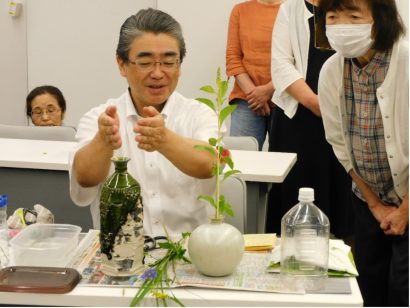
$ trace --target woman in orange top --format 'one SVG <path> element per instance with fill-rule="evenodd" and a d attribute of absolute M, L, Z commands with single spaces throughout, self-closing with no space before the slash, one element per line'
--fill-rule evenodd
<path fill-rule="evenodd" d="M 273 106 L 271 99 L 274 91 L 274 87 L 271 81 L 271 74 L 270 69 L 272 29 L 282 0 L 251 0 L 235 5 L 230 16 L 226 54 L 226 62 L 227 76 L 235 76 L 235 83 L 229 98 L 230 103 L 239 104 L 231 118 L 230 136 L 254 136 L 258 141 L 261 151 L 268 129 L 270 111 Z"/>

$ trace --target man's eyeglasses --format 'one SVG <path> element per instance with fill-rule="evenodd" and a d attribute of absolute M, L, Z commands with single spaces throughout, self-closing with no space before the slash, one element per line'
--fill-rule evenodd
<path fill-rule="evenodd" d="M 180 63 L 179 59 L 170 59 L 172 60 L 156 61 L 151 61 L 143 60 L 132 61 L 128 60 L 129 63 L 136 65 L 138 70 L 144 72 L 149 72 L 153 71 L 156 67 L 157 62 L 160 66 L 160 69 L 165 72 L 172 72 L 176 71 L 179 67 Z"/>
<path fill-rule="evenodd" d="M 32 117 L 41 117 L 44 113 L 44 111 L 47 115 L 52 116 L 56 115 L 61 109 L 56 108 L 52 107 L 50 107 L 46 109 L 36 108 L 34 108 L 31 112 Z"/>

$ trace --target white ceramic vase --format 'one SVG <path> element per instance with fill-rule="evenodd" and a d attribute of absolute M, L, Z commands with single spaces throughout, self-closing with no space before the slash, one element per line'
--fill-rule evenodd
<path fill-rule="evenodd" d="M 244 251 L 244 239 L 242 233 L 232 225 L 224 223 L 223 219 L 211 219 L 210 223 L 201 225 L 194 230 L 189 237 L 188 246 L 189 257 L 199 272 L 205 275 L 216 277 L 229 275 L 234 271 L 241 261 Z"/>

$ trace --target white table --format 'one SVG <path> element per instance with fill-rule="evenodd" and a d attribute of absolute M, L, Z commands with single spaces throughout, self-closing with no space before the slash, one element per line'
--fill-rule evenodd
<path fill-rule="evenodd" d="M 265 233 L 267 206 L 267 202 L 268 184 L 273 183 L 279 183 L 283 182 L 296 161 L 297 157 L 295 153 L 268 152 L 260 151 L 249 151 L 231 150 L 235 168 L 242 172 L 237 175 L 245 180 L 247 185 L 247 224 L 245 229 L 245 233 Z"/>
<path fill-rule="evenodd" d="M 232 158 L 236 168 L 242 172 L 238 176 L 242 177 L 247 183 L 247 208 L 248 206 L 246 233 L 264 233 L 265 229 L 266 213 L 266 196 L 268 183 L 279 183 L 283 181 L 296 161 L 296 154 L 292 153 L 264 152 L 232 150 Z M 0 138 L 0 167 L 15 168 L 68 171 L 68 153 L 75 143 L 73 142 L 15 139 L 8 139 Z"/>
<path fill-rule="evenodd" d="M 68 153 L 76 143 L 74 142 L 55 141 L 20 139 L 10 139 L 0 138 L 0 167 L 21 168 L 52 170 L 59 170 L 68 171 Z"/>
<path fill-rule="evenodd" d="M 352 294 L 306 294 L 300 295 L 259 292 L 193 288 L 182 288 L 174 289 L 173 291 L 177 298 L 183 302 L 185 306 L 231 306 L 235 307 L 244 306 L 325 306 L 331 307 L 334 306 L 363 306 L 363 301 L 355 278 L 349 278 Z M 77 286 L 74 290 L 69 293 L 63 294 L 46 294 L 24 293 L 0 292 L 0 302 L 3 304 L 15 305 L 66 306 L 128 306 L 136 292 L 136 288 L 110 287 L 95 287 Z M 155 306 L 155 302 L 148 302 L 144 305 Z"/>
<path fill-rule="evenodd" d="M 68 160 L 68 152 L 75 143 L 69 142 L 46 141 L 34 140 L 8 139 L 0 139 L 0 181 L 1 193 L 9 195 L 8 214 L 9 216 L 18 208 L 33 208 L 34 204 L 41 204 L 46 207 L 54 213 L 56 223 L 67 223 L 81 226 L 83 230 L 87 230 L 93 227 L 89 208 L 76 206 L 71 200 L 69 191 Z"/>

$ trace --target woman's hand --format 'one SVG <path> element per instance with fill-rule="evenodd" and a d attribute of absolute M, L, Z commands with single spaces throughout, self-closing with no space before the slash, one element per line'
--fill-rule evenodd
<path fill-rule="evenodd" d="M 403 235 L 405 232 L 408 226 L 409 215 L 408 210 L 408 200 L 409 199 L 405 198 L 400 206 L 386 216 L 381 222 L 380 226 L 384 231 L 385 235 Z"/>
<path fill-rule="evenodd" d="M 255 86 L 251 91 L 247 93 L 246 100 L 248 101 L 249 107 L 251 110 L 255 111 L 261 109 L 263 109 L 266 103 L 267 104 L 271 100 L 274 92 L 273 88 L 270 83 L 267 84 L 259 86 Z M 266 107 L 265 110 L 266 112 Z"/>

